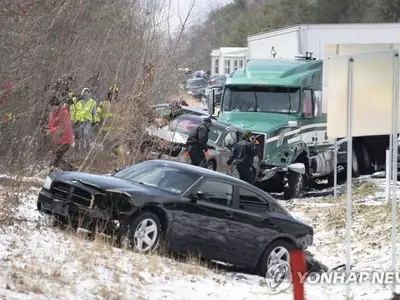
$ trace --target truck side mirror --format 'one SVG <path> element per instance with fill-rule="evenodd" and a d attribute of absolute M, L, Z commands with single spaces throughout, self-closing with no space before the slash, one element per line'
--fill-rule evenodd
<path fill-rule="evenodd" d="M 210 114 L 210 115 L 214 115 L 215 111 L 215 89 L 212 89 L 212 97 L 208 99 L 207 103 L 207 107 Z"/>

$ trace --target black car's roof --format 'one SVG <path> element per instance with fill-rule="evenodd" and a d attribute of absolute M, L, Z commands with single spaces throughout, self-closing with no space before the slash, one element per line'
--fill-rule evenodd
<path fill-rule="evenodd" d="M 174 168 L 180 169 L 180 170 L 196 174 L 201 176 L 212 177 L 214 178 L 232 182 L 232 184 L 238 184 L 246 186 L 254 189 L 255 187 L 248 183 L 236 178 L 226 174 L 221 173 L 205 168 L 179 162 L 163 160 L 149 160 L 142 163 L 150 163 L 160 165 L 170 166 Z"/>

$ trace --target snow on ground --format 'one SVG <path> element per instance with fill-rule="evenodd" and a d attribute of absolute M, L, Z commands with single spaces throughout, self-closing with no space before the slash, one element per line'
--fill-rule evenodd
<path fill-rule="evenodd" d="M 280 300 L 293 299 L 291 288 L 277 295 L 270 295 L 262 278 L 254 275 L 226 271 L 222 269 L 208 268 L 196 259 L 190 258 L 186 263 L 162 256 L 154 255 L 141 255 L 122 249 L 115 248 L 101 240 L 89 241 L 75 233 L 69 233 L 50 226 L 47 218 L 40 215 L 36 209 L 36 198 L 39 188 L 31 185 L 38 180 L 24 178 L 25 193 L 17 193 L 6 186 L 0 187 L 0 197 L 12 197 L 16 194 L 21 202 L 15 216 L 26 221 L 7 226 L 4 231 L 0 231 L 0 299 L 172 299 L 223 299 L 240 300 L 275 299 Z M 384 203 L 384 180 L 376 179 L 367 179 L 358 187 L 354 187 L 352 254 L 355 270 L 389 270 L 391 265 L 390 230 L 390 206 Z M 300 199 L 281 203 L 289 209 L 294 216 L 313 226 L 315 231 L 314 244 L 309 250 L 320 261 L 330 267 L 345 263 L 345 199 L 342 195 L 338 200 L 329 197 Z M 305 284 L 306 299 L 345 299 L 345 286 L 313 285 Z M 364 285 L 352 287 L 355 299 L 389 299 L 391 295 L 390 287 Z"/>

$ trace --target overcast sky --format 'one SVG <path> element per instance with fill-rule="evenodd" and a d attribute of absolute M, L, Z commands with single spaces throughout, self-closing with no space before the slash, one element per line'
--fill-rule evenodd
<path fill-rule="evenodd" d="M 204 18 L 207 13 L 213 9 L 217 8 L 228 3 L 233 2 L 232 0 L 171 0 L 171 4 L 173 12 L 171 12 L 171 27 L 175 27 L 179 24 L 178 11 L 179 7 L 179 14 L 183 20 L 187 15 L 189 10 L 192 2 L 195 1 L 195 7 L 193 8 L 190 21 L 191 21 L 191 24 L 200 18 Z"/>

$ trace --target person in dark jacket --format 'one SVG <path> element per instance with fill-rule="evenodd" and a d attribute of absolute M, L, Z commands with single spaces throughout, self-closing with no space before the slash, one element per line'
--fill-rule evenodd
<path fill-rule="evenodd" d="M 234 160 L 236 160 L 236 166 L 239 173 L 240 179 L 247 182 L 252 184 L 254 183 L 253 168 L 253 164 L 254 158 L 259 152 L 259 143 L 251 132 L 247 132 L 242 136 L 242 140 L 237 143 L 233 149 L 232 153 L 227 162 L 227 166 L 229 169 Z"/>
<path fill-rule="evenodd" d="M 188 148 L 188 151 L 191 161 L 192 166 L 193 165 L 205 167 L 207 161 L 205 156 L 208 155 L 208 146 L 207 146 L 210 128 L 211 124 L 212 126 L 211 118 L 208 117 L 204 119 L 203 124 L 201 124 L 190 131 L 186 144 Z"/>

